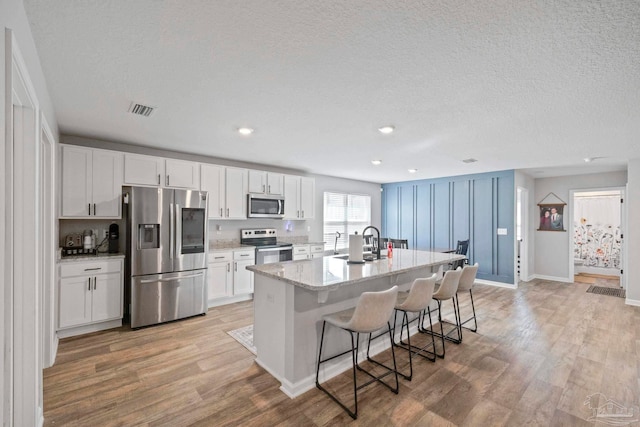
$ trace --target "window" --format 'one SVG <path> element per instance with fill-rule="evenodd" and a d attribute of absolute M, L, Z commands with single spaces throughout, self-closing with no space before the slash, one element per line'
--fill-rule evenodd
<path fill-rule="evenodd" d="M 336 232 L 340 233 L 337 243 L 337 249 L 343 249 L 348 247 L 348 235 L 356 232 L 361 233 L 366 226 L 370 225 L 371 219 L 371 197 L 367 195 L 360 195 L 328 192 L 324 192 L 324 218 L 323 239 L 325 243 L 325 249 L 333 249 L 336 237 Z"/>

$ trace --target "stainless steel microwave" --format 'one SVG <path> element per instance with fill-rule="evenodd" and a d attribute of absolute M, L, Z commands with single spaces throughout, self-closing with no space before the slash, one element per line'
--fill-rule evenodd
<path fill-rule="evenodd" d="M 248 218 L 284 218 L 284 211 L 285 201 L 283 196 L 278 196 L 259 194 L 248 194 Z"/>

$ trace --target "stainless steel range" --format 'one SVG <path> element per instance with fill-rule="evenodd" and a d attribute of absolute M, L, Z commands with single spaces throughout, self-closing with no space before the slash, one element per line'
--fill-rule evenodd
<path fill-rule="evenodd" d="M 241 244 L 256 246 L 256 265 L 287 261 L 293 260 L 293 245 L 290 243 L 279 243 L 277 240 L 277 233 L 276 229 L 266 228 L 264 229 L 245 229 L 241 230 Z"/>

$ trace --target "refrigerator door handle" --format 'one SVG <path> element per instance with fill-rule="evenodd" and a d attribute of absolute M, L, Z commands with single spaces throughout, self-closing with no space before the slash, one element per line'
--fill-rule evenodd
<path fill-rule="evenodd" d="M 182 249 L 181 245 L 182 241 L 182 230 L 181 217 L 182 215 L 180 205 L 176 203 L 175 208 L 175 225 L 176 223 L 175 230 L 175 251 L 176 257 L 180 257 Z"/>
<path fill-rule="evenodd" d="M 202 275 L 203 273 L 202 272 L 198 272 L 198 273 L 176 277 L 170 278 L 154 279 L 150 279 L 140 280 L 141 285 L 142 284 L 152 283 L 163 282 L 168 282 L 177 281 L 185 279 L 197 277 Z"/>
<path fill-rule="evenodd" d="M 174 208 L 173 204 L 170 204 L 169 207 L 170 211 L 169 215 L 170 219 L 169 224 L 170 228 L 169 233 L 170 234 L 169 253 L 170 259 L 174 259 L 174 244 L 175 246 L 174 235 L 175 231 L 174 216 L 173 210 Z"/>

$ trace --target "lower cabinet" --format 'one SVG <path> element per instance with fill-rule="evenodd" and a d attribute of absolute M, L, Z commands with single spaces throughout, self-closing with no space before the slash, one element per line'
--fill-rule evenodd
<path fill-rule="evenodd" d="M 293 261 L 301 260 L 305 260 L 310 258 L 310 252 L 309 245 L 305 244 L 300 244 L 302 245 L 293 245 L 293 252 L 292 257 Z"/>
<path fill-rule="evenodd" d="M 60 338 L 120 326 L 122 322 L 123 312 L 123 259 L 113 259 L 111 260 L 90 260 L 66 261 L 60 264 L 60 269 L 58 295 L 58 330 Z"/>
<path fill-rule="evenodd" d="M 255 251 L 252 249 L 232 251 L 217 251 L 209 254 L 208 265 L 208 302 L 210 307 L 238 301 L 249 298 L 253 292 L 253 272 L 246 270 L 246 267 L 255 264 Z"/>
<path fill-rule="evenodd" d="M 310 244 L 310 257 L 311 259 L 318 258 L 323 258 L 324 256 L 324 245 L 322 244 Z"/>

